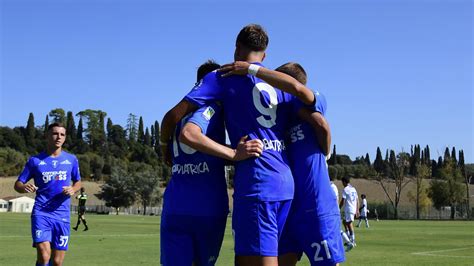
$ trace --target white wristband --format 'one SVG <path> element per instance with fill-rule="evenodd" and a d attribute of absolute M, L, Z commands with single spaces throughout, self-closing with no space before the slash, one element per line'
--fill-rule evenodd
<path fill-rule="evenodd" d="M 253 76 L 256 76 L 258 71 L 260 67 L 259 65 L 254 64 L 250 64 L 248 69 L 248 73 Z"/>

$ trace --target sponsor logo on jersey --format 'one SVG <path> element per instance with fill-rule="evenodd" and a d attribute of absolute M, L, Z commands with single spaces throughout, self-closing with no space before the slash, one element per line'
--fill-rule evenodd
<path fill-rule="evenodd" d="M 66 180 L 67 178 L 67 171 L 49 171 L 47 172 L 42 172 L 42 178 L 45 184 L 51 181 L 52 180 Z"/>
<path fill-rule="evenodd" d="M 59 164 L 63 165 L 67 165 L 65 164 L 69 165 L 72 163 L 66 159 L 66 160 L 63 161 Z"/>
<path fill-rule="evenodd" d="M 39 165 L 47 165 L 44 161 L 40 161 Z"/>
<path fill-rule="evenodd" d="M 285 144 L 283 140 L 271 140 L 264 138 L 266 139 L 262 139 L 264 150 L 273 150 L 279 152 L 283 151 L 281 150 L 286 150 Z"/>
<path fill-rule="evenodd" d="M 174 164 L 172 168 L 172 173 L 175 174 L 188 174 L 192 175 L 199 174 L 207 173 L 209 172 L 209 168 L 207 162 L 200 162 L 202 163 L 194 164 Z"/>
<path fill-rule="evenodd" d="M 58 163 L 58 161 L 57 160 L 53 160 L 52 163 L 54 168 L 56 168 Z"/>
<path fill-rule="evenodd" d="M 205 109 L 205 110 L 202 114 L 202 115 L 205 119 L 209 121 L 215 113 L 215 110 L 211 107 L 210 106 Z"/>

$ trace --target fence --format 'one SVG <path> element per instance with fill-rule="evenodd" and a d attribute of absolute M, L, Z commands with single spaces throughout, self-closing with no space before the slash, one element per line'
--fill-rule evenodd
<path fill-rule="evenodd" d="M 377 212 L 379 219 L 395 219 L 394 210 L 391 204 L 387 202 L 381 203 L 375 203 L 371 204 L 369 201 L 368 205 L 370 213 L 369 214 L 369 218 L 375 218 L 375 209 Z M 433 207 L 425 208 L 427 209 L 420 210 L 420 219 L 437 220 L 447 220 L 451 219 L 451 207 L 447 206 L 438 210 Z M 416 206 L 398 205 L 398 219 L 416 219 Z M 456 206 L 454 212 L 455 214 L 454 219 L 459 220 L 467 220 L 467 206 L 463 204 Z M 474 208 L 471 208 L 470 219 L 474 219 Z"/>
<path fill-rule="evenodd" d="M 108 207 L 104 205 L 87 205 L 86 208 L 86 213 L 107 214 L 116 214 L 116 209 L 111 207 Z M 133 206 L 132 207 L 124 208 L 119 208 L 118 214 L 123 215 L 143 215 L 143 207 Z M 146 215 L 161 215 L 162 211 L 162 207 L 161 206 L 155 207 L 151 207 L 147 206 L 146 211 Z M 71 206 L 71 212 L 74 214 L 78 212 L 78 206 Z"/>

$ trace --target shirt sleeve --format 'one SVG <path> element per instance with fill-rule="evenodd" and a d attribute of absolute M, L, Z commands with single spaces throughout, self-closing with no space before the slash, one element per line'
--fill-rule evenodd
<path fill-rule="evenodd" d="M 342 198 L 345 199 L 346 199 L 346 193 L 345 188 L 342 192 Z"/>
<path fill-rule="evenodd" d="M 324 116 L 326 113 L 327 108 L 327 104 L 325 96 L 318 91 L 313 91 L 314 96 L 315 100 L 313 104 L 307 105 L 305 104 L 295 97 L 294 101 L 295 101 L 294 107 L 296 112 L 300 110 L 302 108 L 306 108 L 314 112 L 318 112 L 322 114 Z"/>
<path fill-rule="evenodd" d="M 25 165 L 25 166 L 23 170 L 19 176 L 17 180 L 23 183 L 27 183 L 32 177 L 33 175 L 33 171 L 32 167 L 34 162 L 33 163 L 33 158 L 30 158 Z"/>
<path fill-rule="evenodd" d="M 195 85 L 191 91 L 184 97 L 184 100 L 188 101 L 194 104 L 200 108 L 204 106 L 208 105 L 212 102 L 222 100 L 222 94 L 223 90 L 221 85 L 221 81 L 220 75 L 217 71 L 213 71 L 207 75 Z"/>
<path fill-rule="evenodd" d="M 216 104 L 210 104 L 212 105 L 202 107 L 196 111 L 195 111 L 191 117 L 188 121 L 189 124 L 189 122 L 195 124 L 200 127 L 203 134 L 206 134 L 207 132 L 208 127 L 211 120 L 216 113 L 216 112 L 220 112 L 220 107 Z"/>
<path fill-rule="evenodd" d="M 81 179 L 80 174 L 79 165 L 77 157 L 74 157 L 74 161 L 71 174 L 71 180 L 74 182 L 80 181 Z"/>

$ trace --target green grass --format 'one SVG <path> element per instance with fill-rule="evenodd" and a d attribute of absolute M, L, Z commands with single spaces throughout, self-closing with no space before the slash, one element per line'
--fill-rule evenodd
<path fill-rule="evenodd" d="M 371 229 L 357 228 L 356 235 L 358 246 L 348 253 L 345 265 L 474 265 L 474 222 L 454 221 L 371 221 Z M 87 232 L 72 232 L 69 248 L 64 265 L 159 265 L 159 217 L 123 216 L 111 216 L 88 215 L 87 219 L 91 229 Z M 23 214 L 0 213 L 0 265 L 34 265 L 36 253 L 31 244 L 29 215 Z M 231 234 L 229 220 L 223 245 L 217 265 L 233 265 L 233 242 Z M 309 265 L 305 256 L 298 265 Z"/>

